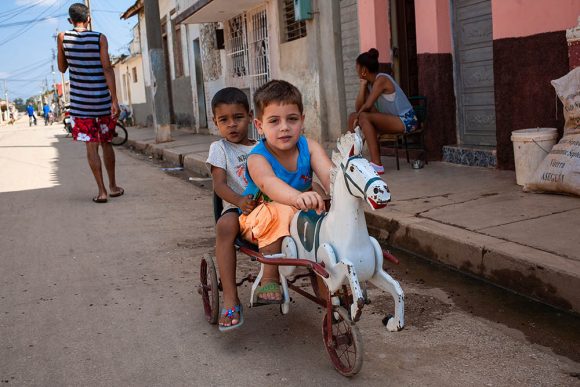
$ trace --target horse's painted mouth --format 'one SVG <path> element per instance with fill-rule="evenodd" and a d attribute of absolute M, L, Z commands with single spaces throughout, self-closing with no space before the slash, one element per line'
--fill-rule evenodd
<path fill-rule="evenodd" d="M 387 202 L 382 202 L 378 203 L 371 198 L 368 198 L 368 200 L 373 209 L 379 209 L 384 208 L 387 206 Z"/>

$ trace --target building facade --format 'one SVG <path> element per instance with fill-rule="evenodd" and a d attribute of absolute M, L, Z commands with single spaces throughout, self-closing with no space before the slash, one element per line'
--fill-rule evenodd
<path fill-rule="evenodd" d="M 500 0 L 361 0 L 357 3 L 358 13 L 361 52 L 375 46 L 385 55 L 382 60 L 391 63 L 396 78 L 407 93 L 428 96 L 428 127 L 427 140 L 430 158 L 481 166 L 497 166 L 503 169 L 513 169 L 513 150 L 510 138 L 513 130 L 536 127 L 563 127 L 561 107 L 556 108 L 554 91 L 549 82 L 568 73 L 568 53 L 565 30 L 575 25 L 580 11 L 580 2 L 572 0 L 538 1 Z"/>
<path fill-rule="evenodd" d="M 146 126 L 152 124 L 151 105 L 148 99 L 145 86 L 142 55 L 141 52 L 141 42 L 139 25 L 136 25 L 133 30 L 133 39 L 129 46 L 129 56 L 120 57 L 112 63 L 115 73 L 117 96 L 119 103 L 128 106 L 132 112 L 133 122 L 136 125 Z"/>
<path fill-rule="evenodd" d="M 250 96 L 265 81 L 279 78 L 291 81 L 303 94 L 306 118 L 305 133 L 321 141 L 331 143 L 346 130 L 346 118 L 353 110 L 359 82 L 354 68 L 357 55 L 374 47 L 380 51 L 381 70 L 392 73 L 407 95 L 424 95 L 428 102 L 426 141 L 429 159 L 513 170 L 513 151 L 510 137 L 513 130 L 534 127 L 562 127 L 564 122 L 549 81 L 565 75 L 568 70 L 568 51 L 565 29 L 575 26 L 580 12 L 580 2 L 576 0 L 556 0 L 549 2 L 537 0 L 413 0 L 158 0 L 164 57 L 169 81 L 169 103 L 173 124 L 192 128 L 201 133 L 218 133 L 212 122 L 210 102 L 216 91 L 226 86 L 238 86 Z M 141 0 L 137 1 L 123 16 L 138 15 L 142 38 L 146 28 Z M 148 56 L 143 55 L 145 87 L 152 88 Z M 147 52 L 147 39 L 142 39 L 141 52 Z"/>

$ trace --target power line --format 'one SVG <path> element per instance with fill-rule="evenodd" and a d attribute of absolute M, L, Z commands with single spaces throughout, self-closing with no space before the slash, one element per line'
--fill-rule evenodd
<path fill-rule="evenodd" d="M 15 38 L 27 32 L 36 25 L 41 18 L 46 17 L 46 15 L 49 11 L 56 12 L 52 16 L 56 16 L 55 15 L 57 10 L 58 12 L 66 3 L 60 5 L 55 8 L 56 2 L 54 4 L 48 7 L 39 15 L 27 26 L 17 31 L 11 35 L 0 42 L 0 47 L 10 42 Z"/>
<path fill-rule="evenodd" d="M 39 81 L 43 81 L 46 79 L 42 78 L 26 79 L 22 79 L 4 78 L 0 78 L 0 80 L 5 80 L 8 82 L 26 82 Z"/>
<path fill-rule="evenodd" d="M 4 24 L 0 24 L 0 28 L 3 28 L 17 26 L 30 23 L 33 22 L 40 22 L 54 19 L 59 17 L 68 16 L 68 14 L 64 13 L 66 14 L 60 14 L 52 16 L 48 16 L 37 20 L 38 19 L 25 20 L 23 21 Z"/>
<path fill-rule="evenodd" d="M 25 70 L 30 67 L 35 66 L 41 63 L 45 63 L 48 61 L 50 61 L 50 58 L 45 57 L 37 61 L 29 63 L 29 64 L 23 67 L 22 66 L 12 71 L 6 71 L 9 73 L 13 73 L 11 72 L 17 73 Z"/>
<path fill-rule="evenodd" d="M 44 1 L 40 0 L 38 2 L 26 5 L 2 12 L 0 12 L 0 19 L 6 19 L 2 21 L 8 20 L 11 18 L 15 17 L 15 15 L 20 14 L 29 10 L 39 5 Z"/>

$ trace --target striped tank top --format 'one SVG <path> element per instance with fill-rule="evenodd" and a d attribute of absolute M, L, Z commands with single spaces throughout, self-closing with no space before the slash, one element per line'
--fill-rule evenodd
<path fill-rule="evenodd" d="M 70 115 L 76 117 L 97 117 L 111 115 L 111 96 L 105 78 L 100 58 L 100 39 L 101 33 L 90 31 L 78 31 L 72 30 L 65 32 L 63 43 L 65 56 L 69 67 L 70 89 Z"/>

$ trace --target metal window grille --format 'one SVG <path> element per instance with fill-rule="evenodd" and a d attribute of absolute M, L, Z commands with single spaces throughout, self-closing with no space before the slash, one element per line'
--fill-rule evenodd
<path fill-rule="evenodd" d="M 295 19 L 294 0 L 283 0 L 283 16 L 285 28 L 285 40 L 286 42 L 298 39 L 307 36 L 305 21 L 296 21 Z"/>
<path fill-rule="evenodd" d="M 248 75 L 248 54 L 246 28 L 246 19 L 245 15 L 240 15 L 228 21 L 227 55 L 229 59 L 230 65 L 231 76 L 235 78 L 244 77 Z"/>
<path fill-rule="evenodd" d="M 252 26 L 251 37 L 249 44 L 250 49 L 251 71 L 251 82 L 252 94 L 259 87 L 265 83 L 270 79 L 269 56 L 269 47 L 266 10 L 264 9 L 251 15 L 251 22 Z"/>
<path fill-rule="evenodd" d="M 258 88 L 270 80 L 269 51 L 268 26 L 266 8 L 261 8 L 252 12 L 249 16 L 251 26 L 249 46 L 250 74 L 250 90 L 252 97 Z M 260 137 L 256 129 L 252 126 L 250 137 L 256 139 Z"/>
<path fill-rule="evenodd" d="M 270 80 L 269 51 L 267 13 L 265 7 L 260 7 L 230 19 L 226 24 L 226 54 L 228 58 L 228 72 L 231 77 L 230 83 L 242 89 L 249 88 L 251 97 L 259 87 Z M 255 139 L 260 138 L 253 124 L 250 130 L 249 137 Z M 250 97 L 250 101 L 253 110 L 253 101 Z"/>

